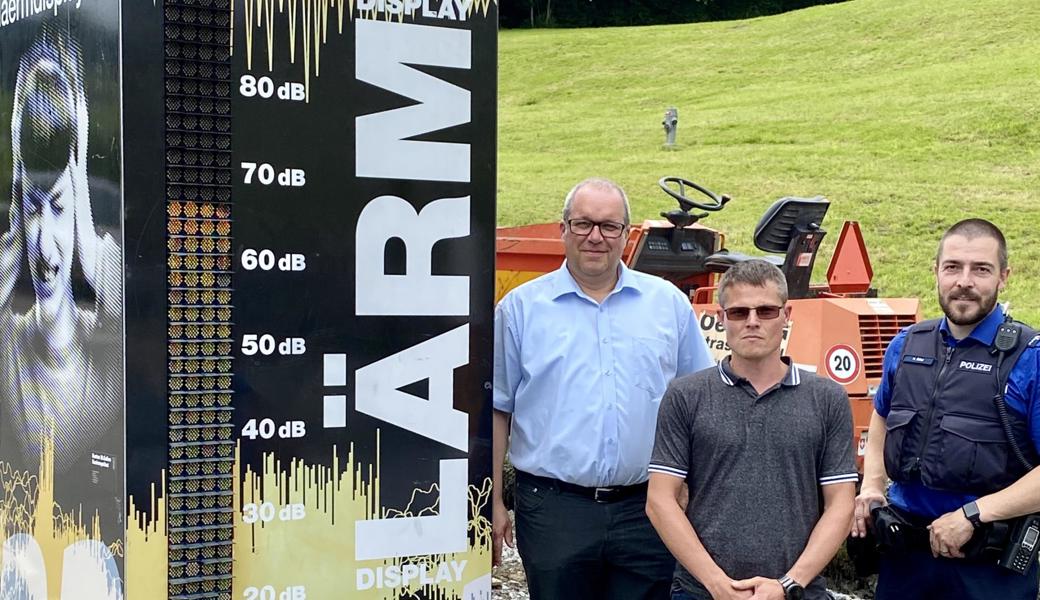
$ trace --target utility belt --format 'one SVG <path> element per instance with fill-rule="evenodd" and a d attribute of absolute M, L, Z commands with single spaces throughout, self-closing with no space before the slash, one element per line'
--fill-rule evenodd
<path fill-rule="evenodd" d="M 960 560 L 994 564 L 1019 574 L 1025 574 L 1036 563 L 1040 544 L 1040 512 L 1008 520 L 981 524 L 961 549 L 966 558 Z M 861 539 L 851 538 L 847 548 L 859 574 L 863 575 L 877 573 L 877 558 L 879 554 L 896 555 L 916 551 L 930 552 L 929 520 L 888 505 L 874 507 L 871 511 L 873 526 L 871 535 Z"/>
<path fill-rule="evenodd" d="M 599 503 L 612 503 L 633 496 L 641 494 L 645 496 L 648 488 L 648 482 L 625 486 L 589 487 L 582 486 L 551 478 L 534 475 L 520 471 L 516 471 L 517 480 L 543 486 L 547 488 L 591 499 Z"/>

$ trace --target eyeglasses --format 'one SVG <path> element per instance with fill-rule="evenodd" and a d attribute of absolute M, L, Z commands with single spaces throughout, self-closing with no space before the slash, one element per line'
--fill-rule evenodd
<path fill-rule="evenodd" d="M 612 221 L 605 221 L 599 222 L 582 219 L 571 219 L 566 221 L 568 227 L 574 235 L 585 236 L 591 234 L 593 229 L 598 226 L 602 237 L 611 239 L 620 237 L 626 228 L 626 224 Z"/>
<path fill-rule="evenodd" d="M 735 307 L 723 309 L 728 320 L 741 321 L 745 320 L 749 317 L 751 312 L 755 313 L 757 318 L 761 320 L 769 320 L 776 319 L 780 314 L 783 308 L 782 306 L 766 305 L 755 307 Z"/>

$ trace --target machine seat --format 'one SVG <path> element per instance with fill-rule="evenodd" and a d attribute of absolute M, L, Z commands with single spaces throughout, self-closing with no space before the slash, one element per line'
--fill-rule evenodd
<path fill-rule="evenodd" d="M 761 259 L 779 267 L 783 265 L 785 257 L 774 255 L 753 256 L 735 252 L 730 252 L 725 250 L 708 256 L 705 260 L 705 268 L 712 272 L 723 273 L 736 263 L 743 262 L 754 259 Z"/>

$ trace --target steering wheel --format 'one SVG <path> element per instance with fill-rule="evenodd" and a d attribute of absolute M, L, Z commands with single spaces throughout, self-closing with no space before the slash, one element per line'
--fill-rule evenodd
<path fill-rule="evenodd" d="M 727 195 L 718 195 L 704 187 L 686 179 L 678 177 L 664 177 L 659 180 L 659 185 L 664 192 L 676 199 L 685 212 L 695 208 L 712 212 L 721 210 L 730 199 Z M 708 198 L 711 202 L 697 202 L 687 197 L 686 187 L 692 188 Z M 675 183 L 678 187 L 678 192 L 670 185 Z"/>

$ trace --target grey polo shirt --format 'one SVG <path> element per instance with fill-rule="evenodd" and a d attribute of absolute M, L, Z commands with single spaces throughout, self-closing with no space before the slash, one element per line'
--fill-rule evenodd
<path fill-rule="evenodd" d="M 731 372 L 728 358 L 715 366 L 673 381 L 662 399 L 649 471 L 682 478 L 688 483 L 690 496 L 686 514 L 707 551 L 730 578 L 738 580 L 758 576 L 778 578 L 785 574 L 800 556 L 822 511 L 820 486 L 857 480 L 852 441 L 852 417 L 847 394 L 839 384 L 791 366 L 783 382 L 759 395 L 750 383 Z M 710 598 L 706 591 L 682 565 L 677 565 L 675 580 L 696 597 Z M 817 577 L 807 588 L 807 599 L 827 598 L 823 577 Z"/>

